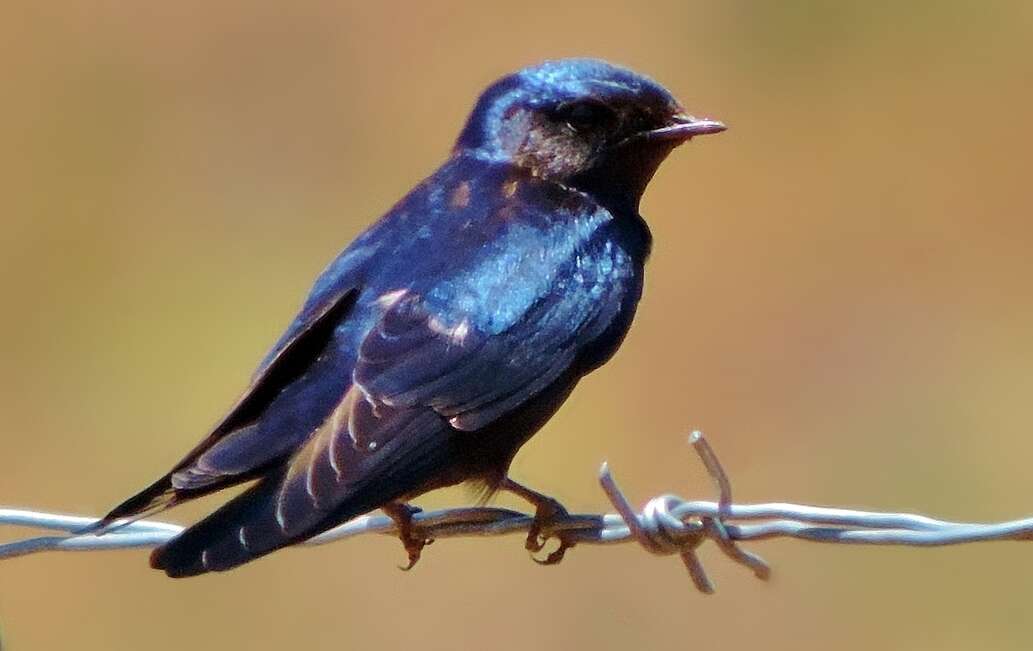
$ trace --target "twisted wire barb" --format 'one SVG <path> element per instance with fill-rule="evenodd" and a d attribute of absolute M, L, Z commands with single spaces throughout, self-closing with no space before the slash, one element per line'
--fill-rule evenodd
<path fill-rule="evenodd" d="M 669 493 L 649 500 L 641 512 L 635 512 L 604 462 L 598 480 L 617 513 L 605 514 L 573 514 L 551 521 L 542 533 L 554 535 L 563 532 L 565 537 L 583 544 L 608 544 L 636 542 L 651 554 L 680 556 L 697 590 L 709 594 L 715 590 L 694 550 L 705 541 L 712 540 L 727 557 L 751 570 L 759 579 L 768 579 L 771 568 L 758 556 L 742 548 L 739 542 L 784 537 L 824 543 L 913 546 L 939 546 L 1000 540 L 1033 540 L 1033 518 L 986 524 L 944 521 L 917 514 L 866 511 L 782 503 L 733 504 L 730 483 L 716 455 L 700 432 L 693 432 L 688 439 L 719 491 L 718 501 L 686 501 Z M 168 523 L 144 520 L 122 523 L 103 535 L 75 533 L 95 523 L 95 518 L 0 508 L 0 525 L 29 527 L 65 533 L 24 539 L 0 545 L 0 560 L 47 551 L 89 551 L 159 546 L 175 537 L 184 527 Z M 533 516 L 506 508 L 470 507 L 416 513 L 412 526 L 429 539 L 526 533 L 533 523 Z M 303 544 L 323 544 L 368 533 L 397 535 L 396 523 L 385 515 L 365 515 L 311 538 Z"/>

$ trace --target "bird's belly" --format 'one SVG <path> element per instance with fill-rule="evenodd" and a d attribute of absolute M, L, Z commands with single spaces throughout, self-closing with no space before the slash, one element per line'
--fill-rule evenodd
<path fill-rule="evenodd" d="M 491 495 L 506 476 L 511 462 L 521 446 L 529 440 L 559 409 L 575 387 L 579 377 L 572 373 L 566 373 L 519 408 L 479 430 L 471 431 L 453 430 L 451 437 L 455 462 L 434 478 L 433 483 L 421 487 L 414 495 L 434 489 L 468 483 L 485 496 Z"/>

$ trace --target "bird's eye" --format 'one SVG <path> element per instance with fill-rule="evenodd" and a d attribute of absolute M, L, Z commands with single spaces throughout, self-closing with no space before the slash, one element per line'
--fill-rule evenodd
<path fill-rule="evenodd" d="M 607 126 L 615 119 L 615 115 L 609 107 L 597 101 L 579 101 L 561 105 L 556 110 L 556 118 L 574 132 L 581 133 Z"/>

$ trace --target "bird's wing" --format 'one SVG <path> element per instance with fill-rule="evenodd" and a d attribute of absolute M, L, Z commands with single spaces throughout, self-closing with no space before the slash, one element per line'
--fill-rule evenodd
<path fill-rule="evenodd" d="M 592 299 L 591 291 L 550 292 L 527 305 L 525 311 L 503 332 L 486 332 L 478 325 L 476 317 L 460 314 L 441 315 L 417 295 L 405 295 L 389 308 L 360 345 L 353 380 L 370 402 L 395 407 L 427 406 L 446 418 L 454 428 L 468 431 L 480 429 L 521 404 L 549 385 L 570 367 L 582 346 L 608 324 L 614 305 Z M 500 287 L 499 292 L 516 292 L 515 288 Z"/>
<path fill-rule="evenodd" d="M 449 318 L 434 310 L 418 295 L 407 291 L 389 294 L 381 301 L 383 313 L 360 344 L 350 389 L 316 433 L 293 455 L 280 485 L 276 516 L 284 533 L 298 535 L 333 510 L 361 485 L 418 459 L 405 451 L 425 440 L 436 440 L 448 429 L 479 430 L 530 400 L 571 367 L 582 348 L 607 327 L 620 308 L 619 292 L 600 292 L 592 281 L 581 287 L 539 296 L 502 333 L 481 331 L 472 315 L 455 314 Z M 396 486 L 418 481 L 416 468 L 407 466 Z M 429 463 L 436 452 L 424 449 L 419 456 L 419 463 Z M 499 288 L 516 292 L 516 286 Z"/>
<path fill-rule="evenodd" d="M 213 430 L 211 436 L 219 438 L 252 422 L 258 418 L 265 407 L 282 389 L 300 376 L 332 339 L 336 326 L 345 319 L 357 295 L 357 287 L 344 286 L 305 307 L 253 376 L 251 382 L 237 402 Z"/>
<path fill-rule="evenodd" d="M 303 307 L 258 367 L 249 385 L 235 404 L 205 439 L 180 462 L 173 471 L 189 466 L 199 455 L 227 436 L 247 428 L 259 419 L 264 411 L 283 389 L 297 380 L 307 371 L 332 340 L 337 327 L 347 319 L 361 289 L 361 270 L 363 265 L 378 249 L 374 246 L 366 244 L 367 237 L 362 237 L 337 257 L 323 272 L 316 281 Z"/>
<path fill-rule="evenodd" d="M 598 245 L 573 252 L 554 269 L 538 269 L 534 277 L 548 278 L 539 290 L 527 291 L 530 276 L 513 267 L 491 288 L 494 299 L 476 303 L 475 308 L 493 307 L 492 315 L 480 317 L 460 307 L 469 304 L 462 284 L 450 283 L 451 294 L 444 299 L 430 287 L 424 290 L 438 298 L 429 301 L 415 289 L 386 292 L 377 302 L 382 313 L 358 346 L 351 387 L 324 423 L 291 460 L 281 491 L 281 514 L 302 513 L 303 507 L 327 510 L 351 487 L 366 480 L 393 446 L 405 445 L 397 439 L 418 438 L 433 430 L 479 430 L 521 407 L 572 367 L 580 354 L 620 316 L 626 292 L 637 291 L 637 284 L 624 282 L 634 272 L 633 263 L 613 247 Z"/>
<path fill-rule="evenodd" d="M 354 273 L 358 263 L 368 255 L 364 252 L 345 251 L 320 277 L 307 303 L 262 363 L 248 387 L 227 414 L 198 445 L 190 451 L 164 476 L 111 511 L 100 523 L 105 524 L 116 519 L 162 510 L 187 497 L 196 497 L 247 480 L 263 467 L 290 452 L 289 446 L 259 435 L 256 424 L 269 404 L 289 385 L 301 377 L 331 341 L 336 327 L 347 317 L 355 302 L 359 288 Z M 219 455 L 210 454 L 216 447 L 220 448 Z"/>

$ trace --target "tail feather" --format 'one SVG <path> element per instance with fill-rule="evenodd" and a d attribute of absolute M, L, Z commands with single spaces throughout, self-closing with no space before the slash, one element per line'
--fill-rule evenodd
<path fill-rule="evenodd" d="M 171 577 L 184 577 L 232 568 L 280 546 L 290 544 L 276 523 L 272 506 L 278 493 L 279 477 L 269 477 L 250 488 L 169 542 L 153 551 L 150 557 L 150 567 L 163 570 Z"/>
<path fill-rule="evenodd" d="M 115 520 L 153 514 L 178 503 L 254 479 L 291 453 L 304 436 L 303 432 L 270 431 L 258 424 L 268 413 L 274 401 L 287 388 L 299 382 L 320 358 L 333 338 L 336 326 L 346 318 L 358 293 L 350 285 L 326 295 L 303 311 L 265 362 L 242 397 L 219 424 L 167 474 L 114 509 L 89 529 L 95 531 L 108 528 Z M 280 418 L 289 409 L 285 407 L 275 414 Z M 316 376 L 319 384 L 327 379 L 322 376 Z"/>
<path fill-rule="evenodd" d="M 263 470 L 259 468 L 253 471 L 232 475 L 223 475 L 206 482 L 196 482 L 194 486 L 184 487 L 181 481 L 177 487 L 176 477 L 184 471 L 171 472 L 117 506 L 90 527 L 84 533 L 112 530 L 112 525 L 119 520 L 131 522 L 150 517 L 191 499 L 199 498 L 225 488 L 254 479 Z"/>
<path fill-rule="evenodd" d="M 176 495 L 171 482 L 171 473 L 163 477 L 117 506 L 82 533 L 91 533 L 109 529 L 117 520 L 126 519 L 133 521 L 141 519 L 155 514 L 173 506 L 176 501 Z"/>
<path fill-rule="evenodd" d="M 86 532 L 109 531 L 114 521 L 124 519 L 130 522 L 151 516 L 182 503 L 256 478 L 270 465 L 285 456 L 279 449 L 269 445 L 262 446 L 259 429 L 251 425 L 231 433 L 201 453 L 193 452 L 173 468 L 170 472 L 114 508 L 96 523 L 90 526 Z"/>
<path fill-rule="evenodd" d="M 152 553 L 150 560 L 151 566 L 175 578 L 194 576 L 208 572 L 228 570 L 289 545 L 303 541 L 354 517 L 361 515 L 427 486 L 446 466 L 452 456 L 455 433 L 444 426 L 410 438 L 397 439 L 383 449 L 379 462 L 367 468 L 364 479 L 339 489 L 332 508 L 323 510 L 300 493 L 306 490 L 304 482 L 293 482 L 285 466 L 262 480 Z M 304 499 L 307 505 L 306 513 L 284 518 L 283 503 L 299 503 Z"/>

